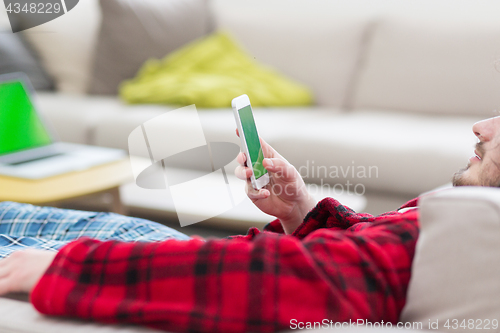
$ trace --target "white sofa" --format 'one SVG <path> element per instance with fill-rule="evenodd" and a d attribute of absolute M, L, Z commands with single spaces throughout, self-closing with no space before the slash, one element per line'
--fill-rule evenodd
<path fill-rule="evenodd" d="M 310 86 L 316 97 L 316 105 L 305 108 L 256 108 L 255 113 L 261 135 L 298 168 L 304 165 L 348 167 L 377 167 L 378 173 L 370 178 L 362 178 L 350 173 L 340 178 L 326 177 L 323 182 L 365 185 L 373 213 L 387 207 L 383 200 L 396 204 L 449 181 L 453 172 L 465 165 L 476 141 L 470 128 L 475 121 L 492 116 L 500 104 L 500 75 L 494 65 L 500 54 L 500 3 L 482 0 L 404 0 L 346 0 L 342 1 L 300 0 L 214 0 L 211 4 L 217 26 L 228 30 L 258 61 L 273 66 L 285 74 Z M 498 241 L 500 201 L 497 189 L 452 189 L 424 200 L 422 206 L 422 235 L 418 246 L 408 304 L 403 314 L 403 320 L 426 322 L 437 319 L 484 319 L 480 315 L 497 316 L 500 311 L 498 300 Z M 66 15 L 26 33 L 59 87 L 59 92 L 38 94 L 40 106 L 63 140 L 127 149 L 127 135 L 143 122 L 173 108 L 166 106 L 127 106 L 114 96 L 92 96 L 85 93 L 90 81 L 92 61 L 100 19 L 97 0 L 85 0 Z M 100 332 L 119 330 L 115 327 L 63 322 L 42 317 L 25 303 L 2 299 L 1 305 L 16 311 L 0 320 L 0 331 L 45 332 L 49 324 L 53 332 L 75 330 Z M 234 121 L 230 109 L 199 110 L 207 141 L 239 142 L 234 133 Z M 189 128 L 174 124 L 166 130 L 181 131 Z M 308 181 L 322 181 L 309 174 Z M 5 21 L 5 13 L 0 13 L 0 24 Z M 124 332 L 134 332 L 136 328 L 123 328 Z M 372 207 L 370 200 L 381 205 Z"/>
<path fill-rule="evenodd" d="M 500 286 L 498 282 L 500 278 L 500 244 L 498 240 L 500 236 L 500 190 L 495 188 L 464 187 L 443 190 L 424 195 L 420 203 L 420 217 L 421 231 L 417 245 L 407 302 L 402 314 L 400 325 L 407 328 L 404 332 L 415 332 L 422 329 L 431 331 L 460 332 L 482 331 L 498 332 L 500 317 Z M 130 333 L 151 331 L 141 327 L 128 327 L 88 323 L 72 320 L 45 317 L 37 313 L 30 304 L 19 300 L 7 299 L 0 299 L 0 310 L 3 314 L 0 320 L 0 332 L 42 333 L 47 332 L 66 332 L 70 331 L 104 333 L 110 332 Z M 400 331 L 395 323 L 392 329 L 372 323 L 369 329 L 361 327 L 334 331 L 365 332 L 385 332 Z M 469 325 L 469 320 L 473 320 L 472 329 Z M 465 329 L 461 326 L 465 319 Z"/>
<path fill-rule="evenodd" d="M 260 62 L 274 67 L 285 74 L 308 85 L 315 94 L 316 104 L 310 107 L 296 108 L 256 108 L 255 112 L 260 134 L 293 164 L 302 169 L 308 181 L 342 185 L 346 189 L 347 181 L 368 193 L 368 212 L 379 213 L 388 205 L 375 206 L 371 203 L 382 203 L 384 198 L 397 198 L 391 204 L 391 208 L 423 192 L 449 182 L 453 173 L 465 165 L 472 153 L 475 139 L 470 128 L 475 121 L 492 116 L 500 104 L 500 74 L 495 67 L 495 60 L 500 57 L 500 23 L 495 14 L 500 8 L 498 2 L 463 0 L 420 1 L 362 0 L 347 1 L 295 0 L 251 1 L 215 0 L 210 2 L 216 26 L 230 32 L 243 47 Z M 127 149 L 127 138 L 132 129 L 149 119 L 172 108 L 165 106 L 131 106 L 123 104 L 116 96 L 92 96 L 84 93 L 91 81 L 93 57 L 99 29 L 100 12 L 97 0 L 85 0 L 68 14 L 44 25 L 31 29 L 26 35 L 40 55 L 45 66 L 56 81 L 59 93 L 39 94 L 40 106 L 63 140 Z M 239 142 L 234 133 L 235 124 L 230 109 L 200 110 L 207 141 Z M 348 171 L 332 177 L 311 173 L 326 168 Z M 362 177 L 350 171 L 371 167 L 373 174 Z M 176 123 L 169 130 L 186 130 Z"/>

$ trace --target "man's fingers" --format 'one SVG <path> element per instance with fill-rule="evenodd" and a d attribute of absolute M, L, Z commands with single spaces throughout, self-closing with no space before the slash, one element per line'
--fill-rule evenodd
<path fill-rule="evenodd" d="M 235 176 L 238 178 L 242 180 L 248 180 L 251 176 L 251 169 L 240 165 L 241 166 L 236 167 L 235 172 Z"/>
<path fill-rule="evenodd" d="M 8 276 L 11 271 L 11 268 L 7 265 L 2 265 L 4 266 L 0 266 L 0 279 L 4 278 L 4 277 Z"/>
<path fill-rule="evenodd" d="M 240 152 L 237 156 L 237 160 L 238 164 L 243 165 L 241 166 L 246 166 L 246 155 L 242 152 Z"/>
<path fill-rule="evenodd" d="M 274 158 L 265 158 L 262 163 L 265 169 L 271 173 L 277 175 L 285 181 L 294 181 L 297 177 L 297 170 L 289 163 L 285 160 L 279 157 Z M 251 168 L 245 166 L 246 157 L 244 153 L 240 153 L 237 157 L 237 160 L 240 165 L 235 169 L 235 175 L 240 179 L 245 180 L 250 178 L 252 174 Z"/>
<path fill-rule="evenodd" d="M 264 199 L 268 197 L 269 197 L 270 193 L 269 190 L 265 189 L 263 189 L 257 190 L 253 188 L 251 183 L 249 180 L 246 185 L 246 189 L 247 195 L 250 199 L 254 201 L 255 200 Z"/>
<path fill-rule="evenodd" d="M 270 193 L 268 190 L 264 189 L 259 189 L 261 190 L 255 190 L 248 192 L 248 197 L 252 200 L 258 200 L 265 199 L 269 197 Z"/>
<path fill-rule="evenodd" d="M 294 180 L 297 176 L 297 170 L 290 164 L 287 161 L 280 158 L 265 158 L 263 161 L 263 165 L 271 174 L 275 174 L 280 177 L 281 177 L 285 180 L 289 180 L 290 181 Z"/>
<path fill-rule="evenodd" d="M 237 157 L 237 161 L 240 165 L 236 167 L 235 172 L 236 177 L 242 180 L 246 180 L 250 178 L 252 173 L 251 169 L 247 167 L 246 166 L 246 156 L 244 153 L 240 152 Z"/>
<path fill-rule="evenodd" d="M 0 278 L 0 295 L 2 295 L 9 294 L 7 293 L 18 291 L 16 290 L 15 289 L 15 284 L 14 286 L 15 281 L 9 276 L 8 277 Z"/>
<path fill-rule="evenodd" d="M 38 281 L 53 261 L 57 253 L 49 251 L 43 250 L 28 249 L 21 251 L 16 251 L 10 254 L 8 258 L 2 260 L 0 267 L 3 271 L 6 267 L 8 269 L 8 273 L 1 277 L 0 278 L 0 295 L 12 292 L 31 292 Z"/>
<path fill-rule="evenodd" d="M 259 138 L 264 155 L 264 157 L 269 158 L 281 157 L 281 155 L 280 155 L 263 139 L 259 137 Z"/>
<path fill-rule="evenodd" d="M 12 260 L 13 259 L 9 256 L 2 259 L 0 259 L 0 279 L 1 279 L 8 275 L 12 270 L 11 264 Z"/>

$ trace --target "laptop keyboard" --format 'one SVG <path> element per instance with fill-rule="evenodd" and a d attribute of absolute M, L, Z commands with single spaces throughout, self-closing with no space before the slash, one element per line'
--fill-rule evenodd
<path fill-rule="evenodd" d="M 10 163 L 6 163 L 6 165 L 13 166 L 21 165 L 24 164 L 36 161 L 43 160 L 48 158 L 57 157 L 55 156 L 65 155 L 61 153 L 55 153 L 57 154 L 53 154 L 40 157 L 33 158 L 16 162 Z"/>

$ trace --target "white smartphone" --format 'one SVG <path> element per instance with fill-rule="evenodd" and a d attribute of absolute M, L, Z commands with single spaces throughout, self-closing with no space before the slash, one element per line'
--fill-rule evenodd
<path fill-rule="evenodd" d="M 248 96 L 246 94 L 235 98 L 232 101 L 232 106 L 234 113 L 241 142 L 241 150 L 245 153 L 247 161 L 247 166 L 251 166 L 252 172 L 251 181 L 253 188 L 260 189 L 269 183 L 269 174 L 262 164 L 263 160 L 265 157 L 263 153 L 254 119 L 252 110 Z"/>

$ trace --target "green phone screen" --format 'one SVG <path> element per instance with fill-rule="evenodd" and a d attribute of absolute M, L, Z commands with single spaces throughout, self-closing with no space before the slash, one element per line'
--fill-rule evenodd
<path fill-rule="evenodd" d="M 262 164 L 264 157 L 260 142 L 254 120 L 251 107 L 247 106 L 238 110 L 238 111 L 242 126 L 251 161 L 254 174 L 256 179 L 257 179 L 264 175 L 267 171 Z"/>
<path fill-rule="evenodd" d="M 0 155 L 45 145 L 52 143 L 51 137 L 40 119 L 22 83 L 17 81 L 0 83 Z"/>

